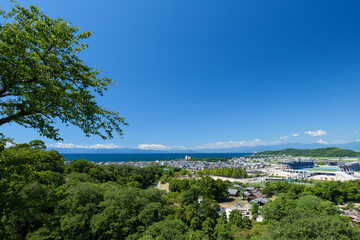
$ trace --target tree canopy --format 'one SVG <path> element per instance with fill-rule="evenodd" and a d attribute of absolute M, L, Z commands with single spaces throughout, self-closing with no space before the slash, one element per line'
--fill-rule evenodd
<path fill-rule="evenodd" d="M 9 12 L 0 9 L 0 72 L 0 126 L 7 123 L 14 122 L 28 128 L 34 128 L 43 136 L 56 140 L 61 140 L 58 131 L 60 130 L 54 125 L 58 122 L 79 127 L 87 136 L 98 135 L 104 139 L 113 137 L 114 132 L 122 135 L 121 125 L 127 125 L 124 118 L 120 117 L 118 113 L 109 110 L 97 104 L 95 100 L 96 95 L 102 96 L 104 92 L 113 81 L 109 78 L 101 76 L 100 71 L 86 65 L 79 56 L 80 52 L 89 46 L 81 41 L 91 37 L 92 32 L 79 32 L 80 28 L 60 18 L 52 19 L 35 6 L 23 7 L 14 2 L 13 6 Z"/>
<path fill-rule="evenodd" d="M 343 218 L 339 216 L 333 216 L 320 213 L 306 211 L 301 213 L 295 212 L 291 215 L 282 219 L 278 224 L 272 227 L 269 231 L 270 235 L 269 239 L 314 239 L 358 239 L 358 234 L 354 228 Z"/>

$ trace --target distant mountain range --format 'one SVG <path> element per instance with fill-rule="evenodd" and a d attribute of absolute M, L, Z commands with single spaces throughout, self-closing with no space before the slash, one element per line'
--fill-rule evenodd
<path fill-rule="evenodd" d="M 308 149 L 300 149 L 288 148 L 283 150 L 273 151 L 266 151 L 257 153 L 261 156 L 262 155 L 278 155 L 276 156 L 284 155 L 312 157 L 359 157 L 360 153 L 360 152 L 346 149 L 343 149 L 335 147 L 327 147 L 329 148 Z"/>
<path fill-rule="evenodd" d="M 214 149 L 183 150 L 170 150 L 166 151 L 156 150 L 144 150 L 132 148 L 103 149 L 72 148 L 50 148 L 58 151 L 63 154 L 70 153 L 131 153 L 138 154 L 145 153 L 143 154 L 156 153 L 248 153 L 266 151 L 270 151 L 281 150 L 289 148 L 304 149 L 314 149 L 319 148 L 336 147 L 356 151 L 360 151 L 360 142 L 350 142 L 352 143 L 338 144 L 323 144 L 315 143 L 309 144 L 295 143 L 291 143 L 275 145 L 263 145 L 251 147 L 251 146 L 236 147 L 232 148 Z"/>

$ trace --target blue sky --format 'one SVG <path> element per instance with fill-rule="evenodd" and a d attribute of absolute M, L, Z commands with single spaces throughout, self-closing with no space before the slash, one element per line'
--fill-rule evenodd
<path fill-rule="evenodd" d="M 67 0 L 57 1 L 39 0 L 35 1 L 18 1 L 23 5 L 34 2 L 52 17 L 61 17 L 86 30 L 94 31 L 93 37 L 87 41 L 90 47 L 81 55 L 85 62 L 102 71 L 104 75 L 113 79 L 115 83 L 105 96 L 97 99 L 102 105 L 119 112 L 121 116 L 126 117 L 130 126 L 124 128 L 124 136 L 105 141 L 97 137 L 86 138 L 78 128 L 59 125 L 64 142 L 59 143 L 43 138 L 49 146 L 76 147 L 83 146 L 91 148 L 104 147 L 125 147 L 149 149 L 193 149 L 272 144 L 291 142 L 311 143 L 316 142 L 328 143 L 356 141 L 360 138 L 360 101 L 359 97 L 360 81 L 360 1 L 304 0 L 292 1 L 242 0 L 224 1 L 201 0 L 196 1 L 180 0 L 176 1 L 160 0 L 119 1 Z M 35 139 L 42 139 L 35 131 L 10 124 L 1 128 L 7 136 L 14 137 L 16 142 L 25 142 Z M 5 2 L 0 5 L 6 9 L 10 4 Z"/>

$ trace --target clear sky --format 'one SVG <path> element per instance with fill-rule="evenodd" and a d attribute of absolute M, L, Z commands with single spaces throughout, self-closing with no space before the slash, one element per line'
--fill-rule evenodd
<path fill-rule="evenodd" d="M 105 147 L 117 146 L 149 149 L 211 148 L 294 142 L 309 143 L 318 142 L 329 143 L 360 140 L 360 80 L 360 1 L 304 0 L 293 1 L 285 0 L 229 0 L 225 1 L 199 0 L 126 0 L 63 0 L 59 1 L 39 0 L 35 1 L 19 1 L 22 6 L 34 2 L 53 18 L 61 17 L 86 30 L 94 30 L 94 35 L 88 42 L 90 47 L 81 55 L 85 62 L 98 69 L 103 70 L 103 74 L 113 79 L 116 84 L 98 100 L 102 105 L 119 112 L 121 116 L 126 117 L 130 126 L 124 128 L 124 136 L 105 141 L 97 137 L 87 138 L 79 129 L 61 126 L 61 135 L 64 139 L 60 146 L 80 146 L 95 147 L 101 144 Z M 7 136 L 14 137 L 16 142 L 25 142 L 35 139 L 41 139 L 35 131 L 12 124 L 1 128 Z M 0 5 L 6 9 L 10 4 L 3 0 Z M 48 145 L 55 146 L 53 141 L 44 139 Z"/>

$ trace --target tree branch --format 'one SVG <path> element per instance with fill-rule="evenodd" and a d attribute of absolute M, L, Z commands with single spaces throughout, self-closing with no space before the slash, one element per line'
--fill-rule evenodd
<path fill-rule="evenodd" d="M 6 117 L 5 117 L 1 119 L 0 120 L 0 126 L 4 124 L 8 123 L 12 121 L 16 121 L 17 119 L 31 114 L 31 112 L 29 111 L 22 110 L 17 113 Z"/>

